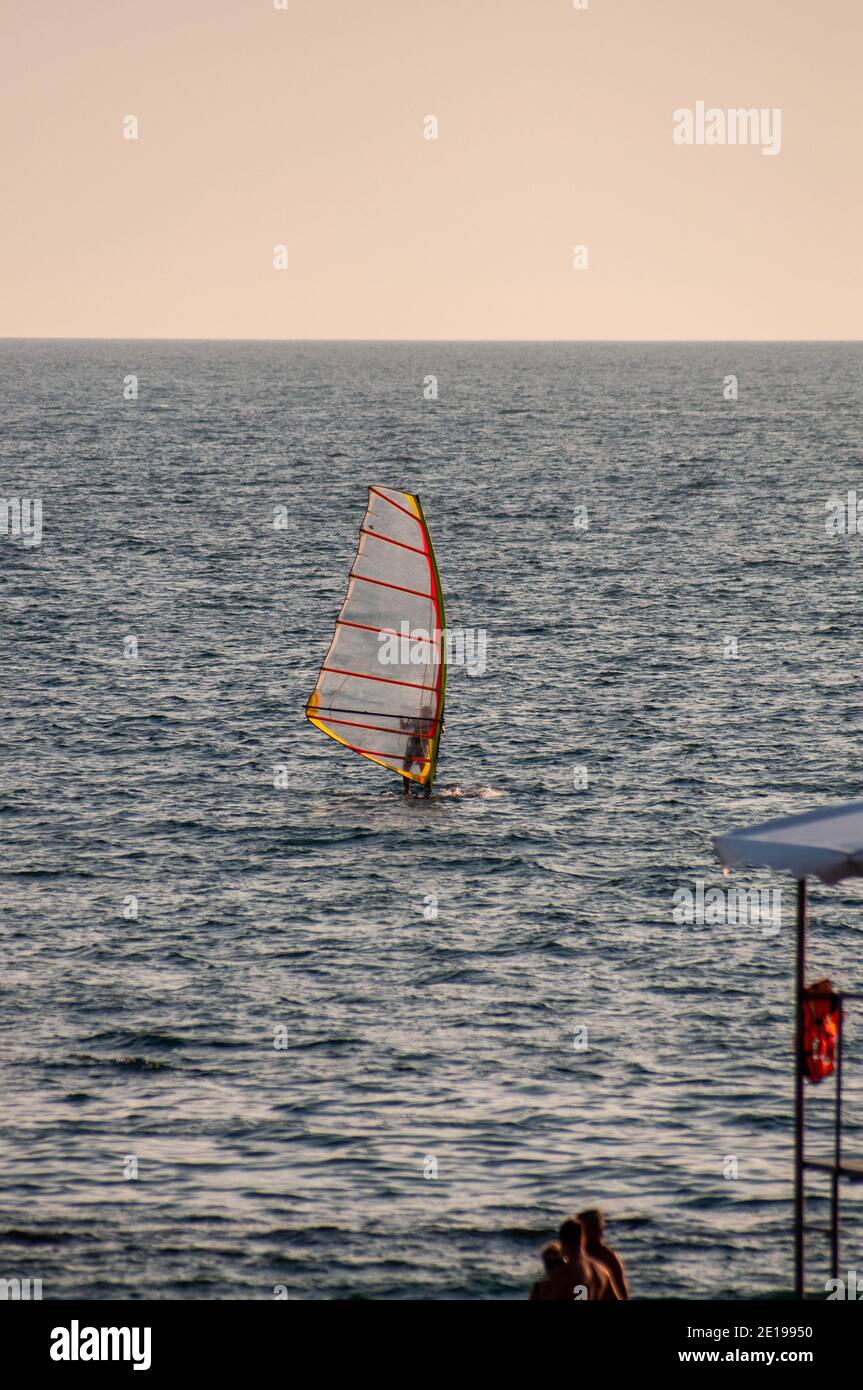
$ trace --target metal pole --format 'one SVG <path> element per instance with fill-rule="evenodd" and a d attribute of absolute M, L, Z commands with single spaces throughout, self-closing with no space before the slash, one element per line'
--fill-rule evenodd
<path fill-rule="evenodd" d="M 835 1136 L 834 1141 L 834 1171 L 832 1177 L 831 1279 L 837 1280 L 839 1276 L 840 1177 L 839 1172 L 841 1165 L 841 1124 L 842 1102 L 842 1065 L 844 1022 L 844 1001 L 840 995 L 838 1013 L 838 1034 L 836 1056 Z"/>
<path fill-rule="evenodd" d="M 807 889 L 806 878 L 797 881 L 797 918 L 795 1006 L 795 1139 L 794 1162 L 794 1289 L 796 1298 L 802 1300 L 804 1296 L 804 1099 L 803 1010 L 805 987 L 805 968 Z"/>

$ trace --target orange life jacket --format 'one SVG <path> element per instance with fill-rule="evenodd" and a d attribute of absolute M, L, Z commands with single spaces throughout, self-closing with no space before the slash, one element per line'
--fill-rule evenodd
<path fill-rule="evenodd" d="M 803 1051 L 805 1075 L 810 1082 L 817 1083 L 834 1072 L 840 1025 L 840 1001 L 828 979 L 823 979 L 808 988 L 803 1005 Z"/>

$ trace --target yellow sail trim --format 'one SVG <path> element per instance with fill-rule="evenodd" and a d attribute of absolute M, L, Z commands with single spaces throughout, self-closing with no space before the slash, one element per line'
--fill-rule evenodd
<path fill-rule="evenodd" d="M 375 763 L 389 770 L 422 784 L 427 780 L 431 765 L 430 759 L 425 762 L 422 773 L 418 775 L 393 766 L 377 757 L 358 749 L 332 730 L 324 723 L 307 712 L 307 717 L 314 726 L 342 745 Z M 315 707 L 320 702 L 316 690 L 308 702 Z"/>

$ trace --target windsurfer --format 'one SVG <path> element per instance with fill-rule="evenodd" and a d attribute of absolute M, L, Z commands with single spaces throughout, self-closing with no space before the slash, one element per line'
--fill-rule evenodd
<path fill-rule="evenodd" d="M 415 763 L 425 763 L 427 757 L 426 742 L 424 735 L 423 726 L 419 720 L 402 720 L 402 728 L 408 735 L 403 764 L 404 772 L 408 774 Z M 407 775 L 403 775 L 403 791 L 405 796 L 411 796 L 411 778 Z M 426 788 L 426 796 L 430 792 Z"/>
<path fill-rule="evenodd" d="M 428 762 L 430 755 L 430 743 L 434 736 L 435 717 L 427 710 L 422 710 L 417 719 L 405 719 L 401 721 L 402 730 L 408 734 L 402 769 L 407 773 L 417 764 L 423 765 Z M 405 796 L 410 796 L 410 777 L 403 774 L 403 790 Z M 425 797 L 430 796 L 431 787 L 427 784 L 422 792 Z"/>
<path fill-rule="evenodd" d="M 347 591 L 332 638 L 305 711 L 313 726 L 352 752 L 402 777 L 404 796 L 411 796 L 411 782 L 418 783 L 418 791 L 429 797 L 437 768 L 445 695 L 447 650 L 443 595 L 432 543 L 418 496 L 391 488 L 370 487 L 356 557 L 350 570 Z"/>

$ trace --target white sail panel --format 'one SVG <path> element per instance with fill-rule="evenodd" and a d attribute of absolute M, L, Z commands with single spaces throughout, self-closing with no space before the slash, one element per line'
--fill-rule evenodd
<path fill-rule="evenodd" d="M 394 489 L 371 487 L 346 595 L 324 663 L 305 711 L 313 725 L 359 754 L 428 787 L 433 779 L 442 725 L 445 682 L 443 598 L 432 545 L 418 497 Z"/>

